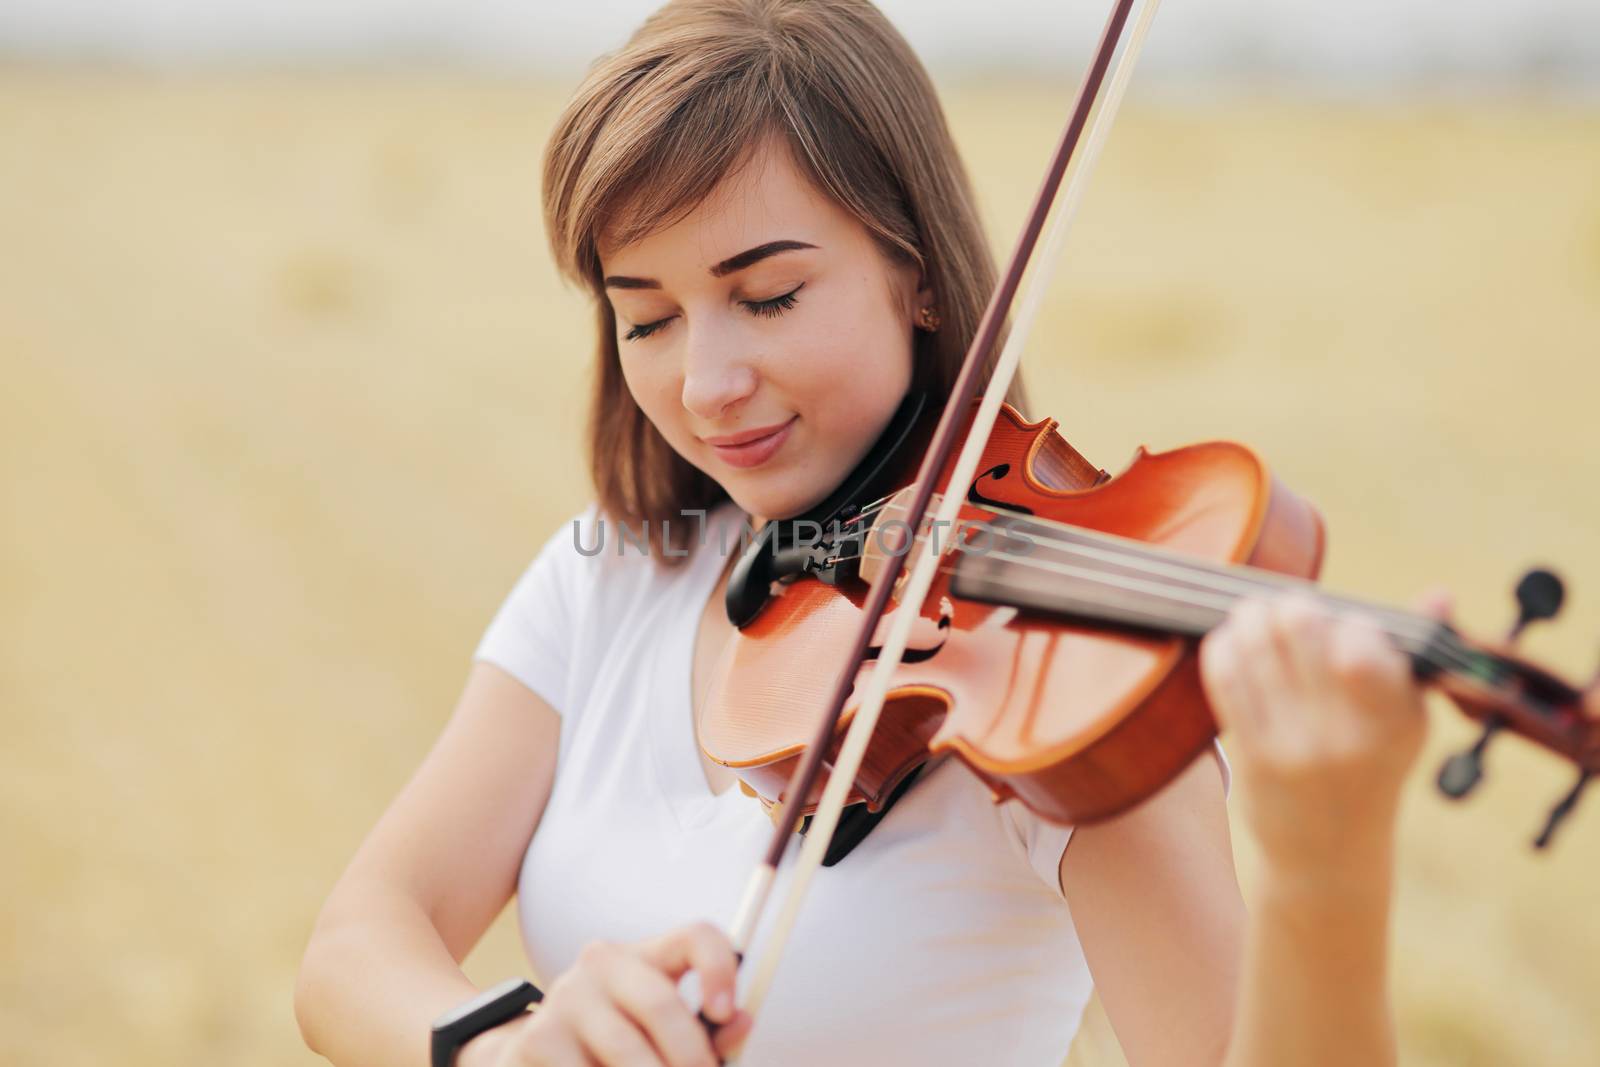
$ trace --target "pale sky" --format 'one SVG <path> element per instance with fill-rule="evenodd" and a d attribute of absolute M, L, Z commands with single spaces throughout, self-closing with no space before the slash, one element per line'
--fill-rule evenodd
<path fill-rule="evenodd" d="M 481 66 L 565 77 L 623 38 L 658 2 L 645 0 L 0 0 L 0 53 L 104 56 L 157 64 L 248 60 L 331 62 L 389 60 Z M 1142 75 L 1160 80 L 1209 81 L 1221 76 L 1268 76 L 1317 84 L 1358 85 L 1412 83 L 1600 85 L 1600 0 L 1164 0 L 1141 67 Z M 1075 74 L 1110 0 L 882 0 L 880 5 L 938 74 L 973 68 Z"/>

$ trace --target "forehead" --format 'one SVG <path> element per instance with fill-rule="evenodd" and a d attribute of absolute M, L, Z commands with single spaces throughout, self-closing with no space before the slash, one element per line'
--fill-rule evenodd
<path fill-rule="evenodd" d="M 691 267 L 707 268 L 740 252 L 775 239 L 794 239 L 829 248 L 868 236 L 864 226 L 812 183 L 780 139 L 770 138 L 753 149 L 744 163 L 734 169 L 685 215 L 624 245 L 602 236 L 598 250 L 606 274 L 629 274 L 631 264 L 641 273 Z"/>

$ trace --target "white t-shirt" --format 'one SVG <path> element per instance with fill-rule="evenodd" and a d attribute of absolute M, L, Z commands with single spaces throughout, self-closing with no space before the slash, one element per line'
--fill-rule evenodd
<path fill-rule="evenodd" d="M 734 531 L 743 514 L 727 503 L 708 516 L 706 541 L 680 569 L 663 568 L 599 519 L 594 504 L 550 537 L 493 619 L 474 654 L 518 678 L 563 716 L 554 789 L 520 870 L 518 905 L 524 946 L 535 969 L 548 980 L 570 967 L 585 942 L 646 939 L 700 919 L 727 929 L 747 880 L 770 840 L 771 824 L 761 804 L 735 786 L 713 795 L 701 770 L 692 722 L 690 669 L 699 618 L 725 563 L 719 531 Z M 1093 986 L 1058 880 L 1058 864 L 1072 830 L 1045 822 L 1015 801 L 994 805 L 988 790 L 953 758 L 922 775 L 864 841 L 836 866 L 819 870 L 741 1062 L 749 1067 L 914 1063 L 928 1067 L 1039 1067 L 1061 1063 Z M 782 875 L 754 944 L 758 954 L 787 880 Z M 741 989 L 754 968 L 741 968 Z"/>

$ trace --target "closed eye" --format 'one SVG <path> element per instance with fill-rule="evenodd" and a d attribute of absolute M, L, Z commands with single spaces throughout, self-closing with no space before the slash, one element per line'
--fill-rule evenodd
<path fill-rule="evenodd" d="M 753 314 L 765 317 L 775 317 L 795 307 L 797 294 L 804 286 L 803 282 L 787 293 L 765 300 L 739 302 Z M 624 335 L 624 341 L 640 340 L 649 337 L 669 324 L 677 316 L 673 315 L 653 322 L 633 326 Z"/>
<path fill-rule="evenodd" d="M 624 335 L 624 341 L 631 341 L 645 338 L 650 336 L 668 324 L 675 316 L 671 316 L 650 323 L 635 325 Z"/>
<path fill-rule="evenodd" d="M 755 314 L 769 317 L 779 315 L 795 306 L 797 293 L 804 287 L 803 283 L 787 293 L 764 301 L 740 301 Z"/>

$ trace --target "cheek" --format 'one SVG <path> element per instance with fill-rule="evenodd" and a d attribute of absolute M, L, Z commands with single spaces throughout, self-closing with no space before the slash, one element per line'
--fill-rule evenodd
<path fill-rule="evenodd" d="M 670 441 L 674 439 L 672 413 L 677 408 L 681 392 L 664 361 L 633 358 L 624 353 L 620 364 L 625 383 L 635 402 L 646 416 Z"/>
<path fill-rule="evenodd" d="M 770 366 L 767 378 L 808 419 L 810 435 L 805 477 L 812 483 L 804 495 L 818 500 L 862 458 L 897 406 L 911 380 L 912 352 L 910 333 L 903 333 L 884 295 L 881 278 L 862 278 L 848 291 L 841 290 L 824 304 L 826 310 L 797 330 L 796 346 Z"/>
<path fill-rule="evenodd" d="M 911 364 L 911 340 L 883 295 L 882 279 L 865 275 L 829 294 L 822 310 L 801 329 L 799 358 L 784 359 L 775 371 L 795 370 L 804 376 L 810 393 L 879 394 L 909 383 Z M 840 408 L 853 409 L 853 405 L 845 403 Z"/>

